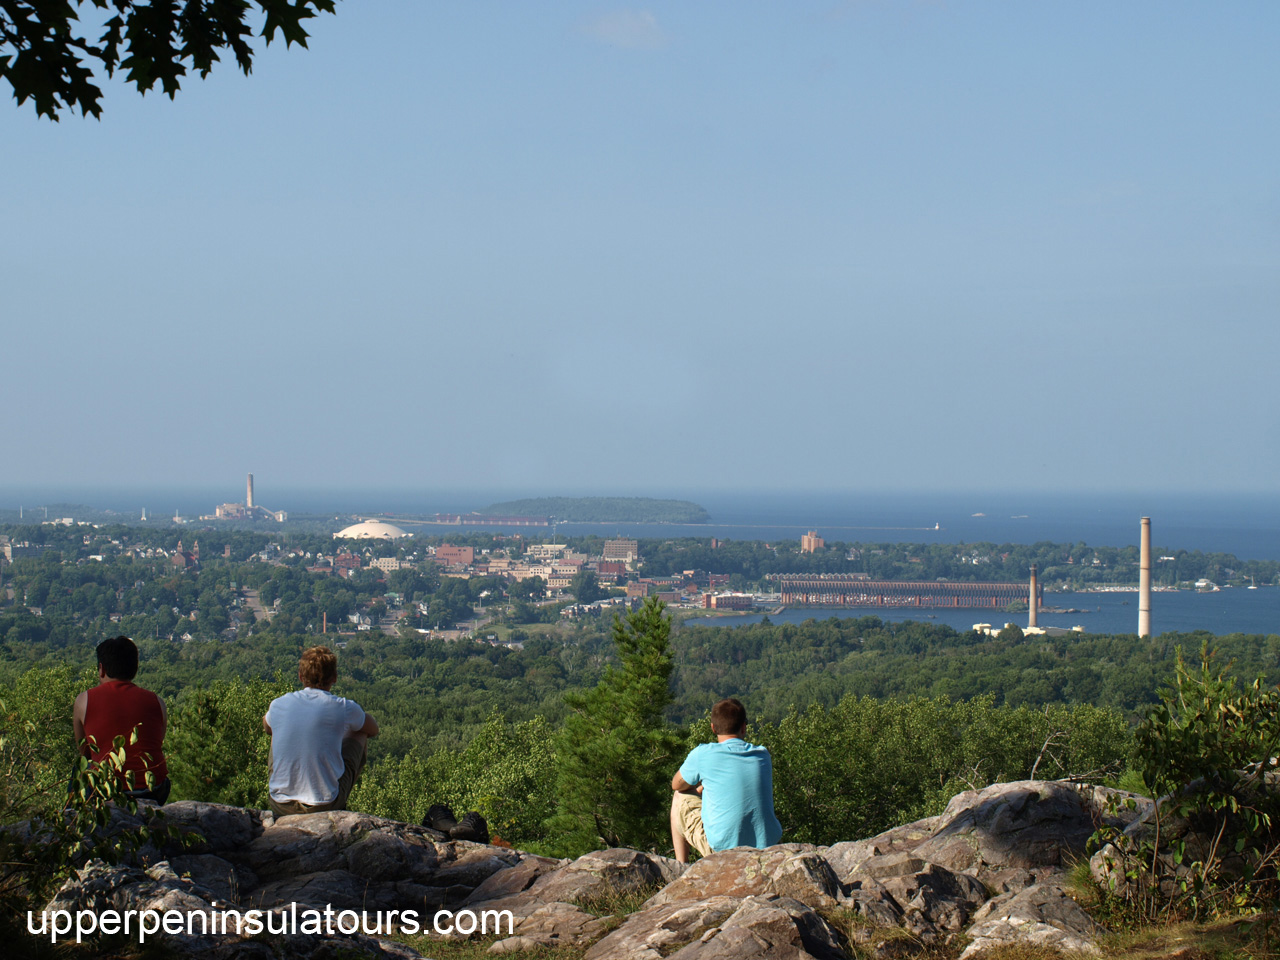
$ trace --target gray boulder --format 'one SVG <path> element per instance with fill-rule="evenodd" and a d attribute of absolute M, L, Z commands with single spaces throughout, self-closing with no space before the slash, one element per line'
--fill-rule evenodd
<path fill-rule="evenodd" d="M 968 932 L 971 942 L 961 955 L 961 960 L 968 960 L 986 950 L 1015 943 L 1024 943 L 1056 949 L 1065 953 L 1099 953 L 1097 939 L 1102 930 L 1068 894 L 1059 881 L 1051 880 L 1030 887 L 1017 894 L 1007 894 L 993 900 L 978 913 Z"/>
<path fill-rule="evenodd" d="M 941 935 L 959 932 L 988 897 L 985 885 L 975 878 L 949 870 L 936 864 L 926 864 L 915 873 L 884 877 L 879 880 L 884 889 L 899 905 L 903 912 L 902 925 L 927 943 Z"/>
<path fill-rule="evenodd" d="M 328 870 L 308 873 L 269 882 L 251 892 L 246 898 L 248 905 L 266 909 L 286 906 L 292 903 L 320 909 L 330 905 L 337 909 L 385 910 L 404 907 L 399 903 L 394 885 L 378 884 L 344 870 Z"/>
<path fill-rule="evenodd" d="M 227 805 L 192 801 L 176 801 L 160 808 L 165 820 L 171 826 L 185 833 L 194 833 L 203 838 L 191 851 L 216 853 L 241 850 L 263 833 L 265 816 L 270 823 L 272 814 Z"/>
<path fill-rule="evenodd" d="M 741 897 L 762 896 L 792 897 L 817 908 L 833 908 L 841 903 L 845 891 L 829 864 L 813 846 L 798 844 L 783 844 L 761 850 L 740 848 L 714 853 L 694 863 L 676 880 L 670 883 L 646 903 L 646 907 L 687 900 L 702 900 L 719 896 Z"/>
<path fill-rule="evenodd" d="M 802 960 L 809 957 L 818 960 L 847 960 L 834 931 L 812 908 L 801 902 L 790 898 L 750 897 L 733 913 L 718 931 L 709 931 L 696 941 L 670 955 L 675 960 Z"/>
<path fill-rule="evenodd" d="M 675 960 L 714 960 L 734 958 L 767 958 L 843 960 L 845 956 L 831 927 L 810 907 L 794 899 L 779 897 L 737 897 L 718 896 L 698 901 L 680 901 L 650 906 L 629 918 L 621 927 L 604 937 L 589 950 L 583 960 L 658 960 L 665 957 Z"/>
<path fill-rule="evenodd" d="M 509 868 L 492 873 L 472 891 L 463 902 L 468 904 L 513 897 L 527 890 L 540 876 L 570 864 L 569 860 L 558 860 L 530 855 L 525 855 L 520 861 Z"/>
<path fill-rule="evenodd" d="M 839 878 L 846 883 L 853 874 L 872 875 L 887 872 L 917 872 L 920 864 L 929 863 L 980 878 L 993 889 L 1020 889 L 1063 870 L 1066 864 L 1084 856 L 1088 840 L 1100 823 L 1126 824 L 1141 815 L 1122 804 L 1130 795 L 1104 788 L 1061 781 L 1020 781 L 992 785 L 981 790 L 964 792 L 952 798 L 943 814 L 908 824 L 864 840 L 842 842 L 820 850 Z"/>
<path fill-rule="evenodd" d="M 237 866 L 214 854 L 179 855 L 152 866 L 146 872 L 154 879 L 173 879 L 179 881 L 188 881 L 201 892 L 201 896 L 225 905 L 239 904 L 241 895 L 257 885 L 257 877 L 245 866 Z"/>
<path fill-rule="evenodd" d="M 599 938 L 607 929 L 607 921 L 588 912 L 573 904 L 563 902 L 511 901 L 492 901 L 469 908 L 481 919 L 492 924 L 489 929 L 510 935 L 494 943 L 488 952 L 501 953 L 536 947 L 552 947 L 587 944 Z M 444 938 L 454 940 L 470 939 L 468 935 L 455 933 Z"/>
<path fill-rule="evenodd" d="M 236 858 L 242 858 L 264 881 L 327 870 L 348 869 L 362 876 L 380 880 L 428 879 L 441 859 L 438 846 L 427 837 L 424 829 L 351 811 L 330 811 L 282 817 L 258 834 Z"/>
<path fill-rule="evenodd" d="M 706 933 L 717 931 L 736 911 L 743 901 L 738 897 L 716 896 L 704 900 L 672 902 L 649 907 L 632 915 L 619 927 L 592 946 L 585 955 L 584 960 L 662 960 L 679 947 L 701 939 Z"/>
<path fill-rule="evenodd" d="M 933 836 L 914 848 L 913 854 L 935 864 L 981 876 L 1008 868 L 1031 869 L 1062 866 L 1072 858 L 1084 855 L 1088 839 L 1096 828 L 1097 807 L 1078 788 L 1066 782 L 1022 781 L 1013 783 L 996 784 L 979 791 L 961 793 L 950 801 Z"/>
<path fill-rule="evenodd" d="M 881 882 L 871 877 L 854 874 L 844 886 L 846 890 L 843 905 L 852 910 L 870 926 L 877 927 L 889 927 L 898 925 L 903 913 L 902 908 Z"/>
<path fill-rule="evenodd" d="M 627 849 L 609 849 L 588 853 L 556 871 L 542 875 L 529 887 L 525 897 L 546 902 L 559 901 L 580 903 L 642 892 L 660 886 L 664 883 L 663 871 L 649 854 Z"/>
<path fill-rule="evenodd" d="M 862 862 L 872 857 L 913 851 L 916 846 L 932 837 L 942 821 L 942 816 L 923 819 L 891 829 L 871 838 L 852 841 L 843 841 L 819 850 L 841 879 L 854 872 Z"/>

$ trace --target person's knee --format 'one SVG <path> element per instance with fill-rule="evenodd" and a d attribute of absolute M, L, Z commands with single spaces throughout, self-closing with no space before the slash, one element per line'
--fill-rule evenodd
<path fill-rule="evenodd" d="M 344 739 L 341 746 L 341 753 L 345 763 L 356 758 L 362 765 L 367 754 L 367 736 L 362 734 L 353 734 Z"/>
<path fill-rule="evenodd" d="M 360 779 L 367 757 L 367 735 L 352 735 L 344 739 L 342 746 L 343 771 L 339 779 L 339 792 L 335 802 L 337 809 L 346 809 L 350 795 L 355 785 Z"/>

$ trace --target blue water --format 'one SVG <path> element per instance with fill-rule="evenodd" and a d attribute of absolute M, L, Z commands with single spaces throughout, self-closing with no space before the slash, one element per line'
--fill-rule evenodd
<path fill-rule="evenodd" d="M 1227 588 L 1213 594 L 1184 591 L 1152 594 L 1152 633 L 1206 631 L 1218 635 L 1233 633 L 1280 634 L 1280 587 L 1260 587 L 1256 590 Z M 1060 614 L 1040 612 L 1038 625 L 1069 628 L 1079 624 L 1087 633 L 1114 634 L 1136 633 L 1138 614 L 1137 593 L 1045 593 L 1045 606 L 1086 611 Z M 774 624 L 797 623 L 813 618 L 877 616 L 888 622 L 915 621 L 945 624 L 963 632 L 981 621 L 1000 626 L 1009 621 L 1025 628 L 1028 614 L 1008 614 L 998 610 L 962 609 L 942 609 L 818 608 L 789 608 L 768 617 Z M 765 615 L 756 613 L 692 619 L 686 622 L 696 625 L 735 626 L 758 623 Z"/>
<path fill-rule="evenodd" d="M 1137 545 L 1142 515 L 1152 517 L 1153 545 L 1157 551 L 1184 549 L 1235 554 L 1238 558 L 1280 560 L 1280 499 L 1269 495 L 1116 495 L 976 493 L 972 494 L 880 494 L 859 496 L 842 494 L 709 494 L 685 496 L 706 508 L 713 518 L 707 524 L 566 523 L 532 533 L 560 538 L 593 535 L 650 538 L 709 537 L 742 540 L 797 540 L 805 531 L 816 530 L 828 541 L 935 543 L 1031 543 L 1046 541 L 1118 547 Z M 530 535 L 528 527 L 506 530 Z M 455 528 L 430 528 L 433 533 Z"/>
<path fill-rule="evenodd" d="M 1154 547 L 1231 553 L 1242 559 L 1280 559 L 1280 499 L 1273 495 L 1133 494 L 1065 494 L 990 492 L 986 493 L 839 494 L 811 495 L 707 495 L 698 501 L 712 514 L 714 524 L 701 528 L 670 526 L 666 535 L 684 535 L 684 530 L 703 529 L 702 535 L 741 539 L 797 538 L 808 529 L 815 529 L 828 540 L 936 543 L 982 542 L 1029 544 L 1044 541 L 1118 547 L 1138 544 L 1140 517 L 1151 516 Z M 637 530 L 628 535 L 662 535 Z M 561 528 L 576 531 L 578 524 Z"/>

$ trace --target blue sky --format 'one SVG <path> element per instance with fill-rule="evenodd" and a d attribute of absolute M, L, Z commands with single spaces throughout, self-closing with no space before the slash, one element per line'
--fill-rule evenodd
<path fill-rule="evenodd" d="M 529 493 L 710 490 L 1269 490 L 1280 466 L 1276 394 L 1280 296 L 1280 5 L 1257 3 L 708 2 L 613 5 L 349 0 L 313 23 L 310 50 L 265 49 L 248 79 L 225 67 L 170 100 L 108 84 L 103 120 L 38 121 L 29 105 L 0 113 L 5 172 L 0 237 L 6 484 L 241 484 L 246 470 L 279 485 L 528 489 Z"/>

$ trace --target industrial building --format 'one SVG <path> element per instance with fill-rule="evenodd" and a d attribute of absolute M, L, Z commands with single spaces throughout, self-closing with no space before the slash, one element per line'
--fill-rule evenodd
<path fill-rule="evenodd" d="M 254 475 L 250 472 L 247 476 L 246 491 L 246 499 L 244 503 L 226 503 L 218 505 L 215 509 L 215 513 L 212 517 L 202 516 L 201 520 L 212 519 L 259 520 L 272 520 L 283 523 L 287 518 L 287 511 L 272 511 L 257 505 L 255 501 L 254 488 Z"/>

